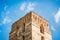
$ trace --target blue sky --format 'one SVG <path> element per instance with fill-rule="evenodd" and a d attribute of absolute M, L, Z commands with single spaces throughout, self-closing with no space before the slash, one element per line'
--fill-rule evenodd
<path fill-rule="evenodd" d="M 9 32 L 10 34 L 12 24 L 26 14 L 30 11 L 34 11 L 35 12 L 39 15 L 46 19 L 49 23 L 49 27 L 52 33 L 52 40 L 60 40 L 60 0 L 0 0 L 0 40 L 9 40 Z"/>

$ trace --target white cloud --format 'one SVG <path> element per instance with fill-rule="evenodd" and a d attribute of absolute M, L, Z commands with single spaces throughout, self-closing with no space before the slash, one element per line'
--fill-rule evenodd
<path fill-rule="evenodd" d="M 8 10 L 6 11 L 2 11 L 1 13 L 1 17 L 4 17 L 9 15 L 10 11 Z"/>
<path fill-rule="evenodd" d="M 4 17 L 2 21 L 1 20 L 0 25 L 7 24 L 13 21 L 8 17 Z"/>
<path fill-rule="evenodd" d="M 57 24 L 60 20 L 60 8 L 58 11 L 54 16 L 56 22 Z"/>
<path fill-rule="evenodd" d="M 27 11 L 31 11 L 34 10 L 35 4 L 33 3 L 29 3 L 27 7 Z"/>
<path fill-rule="evenodd" d="M 8 10 L 7 9 L 8 5 L 5 5 L 4 7 L 4 11 L 1 12 L 2 22 L 1 20 L 0 25 L 6 24 L 11 22 L 12 21 L 10 17 L 9 19 L 9 15 L 10 11 Z"/>
<path fill-rule="evenodd" d="M 54 31 L 55 31 L 57 30 L 53 27 L 55 26 L 51 26 L 51 30 Z"/>
<path fill-rule="evenodd" d="M 25 7 L 26 7 L 26 3 L 25 2 L 21 4 L 20 10 L 23 11 L 24 11 Z"/>
<path fill-rule="evenodd" d="M 37 4 L 33 3 L 24 3 L 26 2 L 22 3 L 21 7 L 20 5 L 20 10 L 23 11 L 27 11 L 25 12 L 31 11 L 35 9 L 35 5 Z"/>
<path fill-rule="evenodd" d="M 12 21 L 9 17 L 5 17 L 2 21 L 2 24 L 10 23 Z"/>

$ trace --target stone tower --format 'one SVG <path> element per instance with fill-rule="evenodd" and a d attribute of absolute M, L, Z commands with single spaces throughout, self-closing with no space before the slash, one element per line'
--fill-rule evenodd
<path fill-rule="evenodd" d="M 48 26 L 48 22 L 40 16 L 39 16 L 34 12 L 30 11 L 32 12 L 27 13 L 24 17 L 21 18 L 12 25 L 12 29 L 10 33 L 9 40 L 52 40 L 52 36 Z"/>

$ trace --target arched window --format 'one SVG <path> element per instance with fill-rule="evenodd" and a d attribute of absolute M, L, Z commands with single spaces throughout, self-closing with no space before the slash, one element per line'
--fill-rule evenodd
<path fill-rule="evenodd" d="M 41 24 L 40 28 L 40 32 L 44 34 L 44 28 L 42 24 Z"/>

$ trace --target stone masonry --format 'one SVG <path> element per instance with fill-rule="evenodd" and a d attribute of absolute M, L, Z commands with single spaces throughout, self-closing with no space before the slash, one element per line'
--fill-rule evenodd
<path fill-rule="evenodd" d="M 52 36 L 48 26 L 48 22 L 43 18 L 42 17 L 37 15 L 36 13 L 31 11 L 32 12 L 27 13 L 24 17 L 20 18 L 19 20 L 14 23 L 13 23 L 11 31 L 9 36 L 9 40 L 52 40 Z"/>

